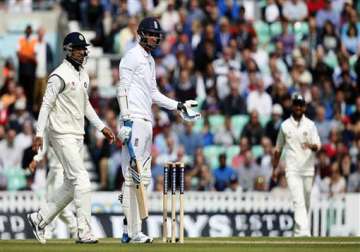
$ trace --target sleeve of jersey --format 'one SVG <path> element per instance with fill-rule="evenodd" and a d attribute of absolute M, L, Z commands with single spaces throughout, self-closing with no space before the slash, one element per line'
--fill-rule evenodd
<path fill-rule="evenodd" d="M 159 105 L 160 106 L 165 108 L 169 110 L 176 110 L 177 108 L 178 102 L 174 100 L 169 98 L 161 93 L 160 92 L 157 87 L 156 85 L 156 81 L 154 81 L 154 85 L 153 83 L 151 94 L 153 102 Z"/>
<path fill-rule="evenodd" d="M 63 87 L 64 84 L 62 80 L 59 76 L 53 75 L 55 76 L 50 77 L 47 83 L 46 91 L 45 92 L 40 110 L 37 125 L 36 136 L 39 137 L 43 137 L 46 125 L 47 125 L 48 119 L 49 114 L 55 103 L 57 97 Z"/>
<path fill-rule="evenodd" d="M 119 83 L 117 87 L 117 99 L 120 109 L 120 114 L 122 119 L 130 118 L 129 117 L 130 115 L 128 97 L 129 89 L 133 78 L 134 70 L 135 72 L 136 59 L 132 57 L 130 56 L 132 55 L 126 55 L 121 61 L 119 65 L 119 73 L 120 79 Z"/>
<path fill-rule="evenodd" d="M 282 150 L 282 149 L 285 144 L 285 137 L 283 131 L 283 126 L 281 126 L 279 131 L 278 134 L 276 142 L 276 147 L 278 150 Z"/>
<path fill-rule="evenodd" d="M 100 119 L 93 108 L 89 100 L 87 98 L 86 104 L 87 102 L 86 106 L 85 115 L 88 120 L 100 131 L 105 128 L 105 125 Z"/>

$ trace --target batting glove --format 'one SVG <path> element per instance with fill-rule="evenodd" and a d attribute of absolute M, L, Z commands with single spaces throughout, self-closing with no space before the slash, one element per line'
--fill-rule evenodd
<path fill-rule="evenodd" d="M 184 103 L 179 102 L 177 108 L 180 113 L 180 117 L 181 116 L 183 120 L 191 122 L 195 121 L 199 119 L 200 119 L 201 115 L 200 113 L 193 110 L 192 108 L 197 107 L 198 105 L 198 103 L 196 101 L 192 100 L 188 100 Z"/>

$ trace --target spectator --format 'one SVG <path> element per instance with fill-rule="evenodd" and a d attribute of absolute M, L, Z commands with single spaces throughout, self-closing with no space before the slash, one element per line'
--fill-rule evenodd
<path fill-rule="evenodd" d="M 216 87 L 213 87 L 209 89 L 206 97 L 204 101 L 201 106 L 201 110 L 203 110 L 205 114 L 216 114 L 220 112 L 220 107 L 219 100 L 217 94 Z"/>
<path fill-rule="evenodd" d="M 275 145 L 278 132 L 279 131 L 282 120 L 283 110 L 280 104 L 274 104 L 272 107 L 272 113 L 271 118 L 267 123 L 265 129 L 265 135 L 270 138 L 272 144 Z"/>
<path fill-rule="evenodd" d="M 350 13 L 349 14 L 349 20 L 342 26 L 341 31 L 341 36 L 343 36 L 347 34 L 350 26 L 355 26 L 359 34 L 360 28 L 360 21 L 358 19 L 358 14 L 356 10 L 357 9 L 351 9 Z"/>
<path fill-rule="evenodd" d="M 124 55 L 126 51 L 132 48 L 135 44 L 137 36 L 137 32 L 138 20 L 136 16 L 132 16 L 134 17 L 130 17 L 128 21 L 127 26 L 120 30 L 120 32 L 116 33 L 114 37 L 114 52 L 120 55 L 120 56 Z"/>
<path fill-rule="evenodd" d="M 232 146 L 236 141 L 236 134 L 233 128 L 232 127 L 231 121 L 231 117 L 227 116 L 226 115 L 224 124 L 216 133 L 214 139 L 215 144 L 222 145 L 226 147 Z"/>
<path fill-rule="evenodd" d="M 229 46 L 229 43 L 232 37 L 230 30 L 230 24 L 228 18 L 224 17 L 222 17 L 219 21 L 219 26 L 218 28 L 215 32 L 216 53 L 221 53 L 225 47 Z"/>
<path fill-rule="evenodd" d="M 225 190 L 228 191 L 233 192 L 237 192 L 241 193 L 242 191 L 242 189 L 240 185 L 239 184 L 238 178 L 237 175 L 233 175 L 230 179 L 230 182 L 229 187 Z"/>
<path fill-rule="evenodd" d="M 256 36 L 256 33 L 254 29 L 249 22 L 248 22 L 244 20 L 238 20 L 235 25 L 234 30 L 234 38 L 236 39 L 237 45 L 240 50 L 247 49 L 249 49 L 251 44 L 252 38 Z"/>
<path fill-rule="evenodd" d="M 326 53 L 330 52 L 328 51 L 337 52 L 335 51 L 339 49 L 341 43 L 339 37 L 337 36 L 334 24 L 329 20 L 326 20 L 322 29 L 321 36 L 319 36 L 319 39 L 318 44 L 323 46 L 325 50 Z"/>
<path fill-rule="evenodd" d="M 39 111 L 44 93 L 45 93 L 46 85 L 48 74 L 52 71 L 53 67 L 53 55 L 52 50 L 49 44 L 45 40 L 45 30 L 42 26 L 38 30 L 38 36 L 37 41 L 35 47 L 36 60 L 37 64 L 36 69 L 36 78 L 34 94 L 34 103 L 33 110 L 36 115 Z"/>
<path fill-rule="evenodd" d="M 104 8 L 100 1 L 101 0 L 88 0 L 90 1 L 85 1 L 81 4 L 82 12 L 81 10 L 82 24 L 83 26 L 90 29 L 95 30 L 101 21 L 103 17 L 104 13 Z"/>
<path fill-rule="evenodd" d="M 203 146 L 201 134 L 193 132 L 193 124 L 190 122 L 186 122 L 185 125 L 185 131 L 181 134 L 179 136 L 179 143 L 184 146 L 186 154 L 191 156 L 192 155 L 194 154 L 196 149 Z"/>
<path fill-rule="evenodd" d="M 32 35 L 32 29 L 31 25 L 28 25 L 25 30 L 25 36 L 20 37 L 18 44 L 17 53 L 19 64 L 19 68 L 18 72 L 19 74 L 18 79 L 19 83 L 24 89 L 26 93 L 27 101 L 27 108 L 32 110 L 33 102 L 33 94 L 35 82 L 36 64 L 36 50 L 35 52 L 36 44 L 36 39 Z"/>
<path fill-rule="evenodd" d="M 304 0 L 287 0 L 283 5 L 283 10 L 282 8 L 283 15 L 286 19 L 287 20 L 291 22 L 302 21 L 303 21 L 307 18 L 308 14 L 308 10 L 306 4 L 302 1 Z"/>
<path fill-rule="evenodd" d="M 246 151 L 250 150 L 250 143 L 248 138 L 244 136 L 240 138 L 239 145 L 240 152 L 235 156 L 233 158 L 232 163 L 232 167 L 235 169 L 239 169 L 242 164 L 243 164 L 245 157 L 245 155 Z"/>
<path fill-rule="evenodd" d="M 272 103 L 272 99 L 270 95 L 265 91 L 263 81 L 259 79 L 257 82 L 256 90 L 250 92 L 250 93 L 247 98 L 246 102 L 247 106 L 248 113 L 252 113 L 252 111 L 257 111 L 258 115 L 261 116 L 270 116 L 271 114 Z"/>
<path fill-rule="evenodd" d="M 326 120 L 325 115 L 325 108 L 322 106 L 318 106 L 316 110 L 316 115 L 315 124 L 319 134 L 321 143 L 324 144 L 328 143 L 328 137 L 330 132 L 333 127 L 332 121 Z"/>
<path fill-rule="evenodd" d="M 156 135 L 156 137 L 154 137 L 154 145 L 159 154 L 163 154 L 168 152 L 167 147 L 167 139 L 169 136 L 172 140 L 173 139 L 175 145 L 177 146 L 178 144 L 178 138 L 176 134 L 172 129 L 172 125 L 169 123 L 167 124 L 165 124 L 162 129 L 162 132 Z"/>
<path fill-rule="evenodd" d="M 217 76 L 216 81 L 216 86 L 218 95 L 220 99 L 223 99 L 230 93 L 229 80 L 230 75 L 239 75 L 240 66 L 238 62 L 231 58 L 231 51 L 230 47 L 224 47 L 224 48 L 220 58 L 216 60 L 213 61 L 213 67 L 215 75 Z"/>
<path fill-rule="evenodd" d="M 161 152 L 157 158 L 157 163 L 162 166 L 169 162 L 175 162 L 177 157 L 178 152 L 177 145 L 175 145 L 175 140 L 170 136 L 172 135 L 168 135 L 165 139 L 166 146 L 165 151 L 166 152 Z"/>
<path fill-rule="evenodd" d="M 331 197 L 333 197 L 339 194 L 347 192 L 346 191 L 346 182 L 343 176 L 340 174 L 339 165 L 337 162 L 332 163 L 332 164 L 330 169 L 331 173 L 330 177 L 326 177 L 321 183 L 321 193 L 323 193 Z"/>
<path fill-rule="evenodd" d="M 220 154 L 219 157 L 219 167 L 215 169 L 213 173 L 214 179 L 214 186 L 216 191 L 225 191 L 225 189 L 229 187 L 231 177 L 235 174 L 234 170 L 230 167 L 226 165 L 226 155 L 224 154 Z"/>
<path fill-rule="evenodd" d="M 4 86 L 7 86 L 7 84 L 10 80 L 14 80 L 15 78 L 16 70 L 12 59 L 11 58 L 7 58 L 4 64 L 4 69 L 3 67 L 2 73 L 4 80 Z"/>
<path fill-rule="evenodd" d="M 190 74 L 189 70 L 185 69 L 180 70 L 180 74 L 179 78 L 176 82 L 175 87 L 176 96 L 177 100 L 184 102 L 184 101 L 189 100 L 196 100 L 197 95 L 196 92 L 196 80 L 195 76 L 191 75 Z"/>
<path fill-rule="evenodd" d="M 289 191 L 286 178 L 284 173 L 280 173 L 278 176 L 278 185 L 272 188 L 271 193 L 272 195 L 279 196 L 283 197 L 285 195 L 289 195 L 290 191 Z"/>
<path fill-rule="evenodd" d="M 340 17 L 339 13 L 337 13 L 332 9 L 331 0 L 324 0 L 324 8 L 319 10 L 316 15 L 316 20 L 318 29 L 322 29 L 324 26 L 326 21 L 330 21 L 335 27 L 339 28 L 340 26 Z"/>
<path fill-rule="evenodd" d="M 340 167 L 340 172 L 344 177 L 346 181 L 347 182 L 348 182 L 350 174 L 356 170 L 356 167 L 354 167 L 351 161 L 351 156 L 347 153 L 341 156 L 339 161 Z"/>
<path fill-rule="evenodd" d="M 312 15 L 316 14 L 317 12 L 325 7 L 325 0 L 307 0 L 306 3 L 307 1 L 307 5 L 309 12 L 309 14 Z"/>
<path fill-rule="evenodd" d="M 250 112 L 250 120 L 248 123 L 244 128 L 242 134 L 243 138 L 244 136 L 247 137 L 249 140 L 251 145 L 259 145 L 262 137 L 263 137 L 264 133 L 264 131 L 259 121 L 259 116 L 258 112 L 254 110 L 255 111 Z"/>
<path fill-rule="evenodd" d="M 351 123 L 354 127 L 360 120 L 360 97 L 359 95 L 356 99 L 355 104 L 355 111 L 350 115 Z"/>
<path fill-rule="evenodd" d="M 264 183 L 266 190 L 268 190 L 271 176 L 272 172 L 272 162 L 271 164 L 272 158 L 273 146 L 270 139 L 267 137 L 263 137 L 261 141 L 261 145 L 263 150 L 263 155 L 262 155 L 258 158 L 259 162 L 259 175 L 264 179 Z"/>
<path fill-rule="evenodd" d="M 178 11 L 175 8 L 175 2 L 174 0 L 170 0 L 168 1 L 167 2 L 167 10 L 162 13 L 160 21 L 161 25 L 161 26 L 165 32 L 171 32 L 175 30 L 175 27 L 177 23 L 178 23 L 180 18 L 179 17 Z"/>
<path fill-rule="evenodd" d="M 210 131 L 210 127 L 209 122 L 206 117 L 205 121 L 204 119 L 204 124 L 202 130 L 203 141 L 204 147 L 206 146 L 213 145 L 214 143 L 214 134 Z"/>
<path fill-rule="evenodd" d="M 6 131 L 6 139 L 0 141 L 0 167 L 3 169 L 21 167 L 21 165 L 23 154 L 23 150 L 22 146 L 17 145 L 15 140 L 17 135 L 15 130 L 9 127 Z"/>
<path fill-rule="evenodd" d="M 265 7 L 264 14 L 264 18 L 266 22 L 271 24 L 279 19 L 280 13 L 279 8 L 275 1 L 276 0 L 267 0 L 267 3 Z"/>
<path fill-rule="evenodd" d="M 246 114 L 247 109 L 246 108 L 246 104 L 244 100 L 240 95 L 239 88 L 240 83 L 240 79 L 235 75 L 230 74 L 229 78 L 230 86 L 230 94 L 225 97 L 221 102 L 220 104 L 221 112 L 226 115 L 231 115 Z"/>
<path fill-rule="evenodd" d="M 282 30 L 281 34 L 277 37 L 277 41 L 281 43 L 282 44 L 284 49 L 284 53 L 287 55 L 290 55 L 293 51 L 295 47 L 295 36 L 294 34 L 289 32 L 289 26 L 290 24 L 285 20 L 284 19 L 281 23 Z"/>
<path fill-rule="evenodd" d="M 347 192 L 360 192 L 360 164 L 358 161 L 356 171 L 349 176 L 349 179 L 347 188 Z"/>
<path fill-rule="evenodd" d="M 194 183 L 193 189 L 198 191 L 211 190 L 213 187 L 213 179 L 209 167 L 206 162 L 203 152 L 201 148 L 200 148 L 196 150 L 195 154 L 193 167 L 187 174 L 187 176 L 191 177 L 192 181 L 194 181 L 193 185 Z"/>
<path fill-rule="evenodd" d="M 360 40 L 360 33 L 356 25 L 352 24 L 350 24 L 347 32 L 341 38 L 342 42 L 343 42 L 345 47 L 347 51 L 350 55 L 357 54 L 355 53 L 359 50 Z"/>
<path fill-rule="evenodd" d="M 252 154 L 250 150 L 246 150 L 244 157 L 244 161 L 242 165 L 236 170 L 238 174 L 239 178 L 239 181 L 240 185 L 244 191 L 252 191 L 254 188 L 255 179 L 260 175 L 259 168 L 255 161 L 254 160 Z"/>

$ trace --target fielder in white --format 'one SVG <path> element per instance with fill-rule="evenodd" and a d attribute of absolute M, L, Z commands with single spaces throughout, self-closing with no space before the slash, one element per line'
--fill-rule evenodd
<path fill-rule="evenodd" d="M 188 101 L 182 103 L 169 98 L 160 93 L 157 87 L 155 72 L 155 62 L 150 52 L 160 45 L 159 44 L 164 35 L 159 23 L 154 17 L 148 17 L 143 19 L 140 23 L 137 31 L 140 38 L 139 43 L 127 52 L 120 62 L 119 70 L 120 74 L 120 80 L 117 90 L 117 97 L 120 108 L 120 119 L 123 126 L 119 129 L 119 137 L 123 143 L 131 141 L 136 156 L 143 165 L 143 169 L 140 175 L 141 180 L 145 188 L 150 184 L 151 178 L 151 153 L 153 120 L 151 107 L 153 103 L 170 110 L 178 110 L 184 120 L 193 121 L 199 118 L 200 114 L 192 110 L 191 107 L 197 107 L 196 101 Z M 130 167 L 130 158 L 127 148 L 123 148 L 122 155 L 122 170 L 125 180 L 122 191 L 123 195 L 123 209 L 127 220 L 129 237 L 128 241 L 136 243 L 151 243 L 152 239 L 141 232 L 141 223 L 138 206 L 135 194 L 135 188 L 134 183 L 138 183 L 139 177 L 135 170 Z M 127 121 L 132 121 L 132 127 L 124 126 L 124 124 L 128 125 Z"/>
<path fill-rule="evenodd" d="M 84 123 L 85 117 L 111 142 L 116 138 L 111 130 L 100 120 L 89 101 L 88 93 L 89 83 L 89 77 L 87 72 L 82 68 L 88 54 L 87 48 L 88 44 L 83 35 L 77 32 L 72 32 L 67 35 L 64 40 L 63 45 L 66 57 L 62 64 L 51 73 L 48 80 L 47 86 L 39 114 L 36 136 L 33 145 L 34 150 L 42 148 L 45 129 L 47 127 L 49 142 L 64 169 L 64 181 L 61 187 L 55 191 L 51 201 L 49 202 L 37 212 L 27 215 L 28 219 L 33 228 L 33 232 L 38 241 L 44 244 L 46 240 L 44 235 L 46 226 L 74 199 L 78 232 L 78 238 L 77 243 L 97 243 L 97 239 L 93 237 L 90 224 L 91 212 L 91 200 L 90 196 L 91 192 L 89 176 L 84 165 L 83 154 Z"/>
<path fill-rule="evenodd" d="M 316 153 L 321 147 L 320 138 L 314 122 L 307 118 L 304 114 L 306 109 L 306 105 L 302 95 L 295 93 L 292 98 L 292 115 L 282 123 L 278 134 L 276 146 L 274 151 L 272 163 L 273 167 L 273 179 L 276 180 L 277 174 L 277 169 L 282 152 L 285 165 L 287 181 L 293 201 L 294 207 L 294 217 L 295 221 L 294 236 L 310 236 L 309 214 L 310 204 L 310 197 L 315 171 L 315 159 Z"/>
<path fill-rule="evenodd" d="M 31 172 L 35 171 L 38 164 L 46 157 L 47 159 L 48 172 L 46 182 L 46 186 L 47 190 L 46 197 L 47 201 L 49 202 L 53 201 L 53 196 L 55 191 L 60 188 L 64 181 L 64 170 L 53 149 L 49 146 L 49 142 L 46 130 L 43 137 L 43 148 L 38 150 L 32 161 L 29 165 L 29 168 Z M 76 219 L 74 214 L 67 205 L 58 215 L 61 220 L 66 224 L 68 228 L 70 233 L 70 237 L 75 238 L 77 237 L 77 230 Z M 46 239 L 52 238 L 55 227 L 54 221 L 46 227 L 45 235 Z"/>

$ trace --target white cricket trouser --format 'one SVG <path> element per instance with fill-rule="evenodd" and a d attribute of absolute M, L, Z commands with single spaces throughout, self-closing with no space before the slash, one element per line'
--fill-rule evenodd
<path fill-rule="evenodd" d="M 50 144 L 53 148 L 55 153 L 64 169 L 64 181 L 61 187 L 55 191 L 52 197 L 52 201 L 48 202 L 46 206 L 40 209 L 40 214 L 43 218 L 43 221 L 39 224 L 42 229 L 53 220 L 61 210 L 62 211 L 73 199 L 75 207 L 79 238 L 81 238 L 88 234 L 91 230 L 90 222 L 91 214 L 90 182 L 89 177 L 84 165 L 83 156 L 83 139 L 67 138 L 56 138 L 50 134 L 49 135 Z"/>
<path fill-rule="evenodd" d="M 310 199 L 313 182 L 313 176 L 303 176 L 295 174 L 286 174 L 287 181 L 293 201 L 294 211 L 295 226 L 294 231 L 294 236 L 310 236 L 309 209 L 310 211 Z"/>
<path fill-rule="evenodd" d="M 143 165 L 143 169 L 141 172 L 141 179 L 145 187 L 146 192 L 151 180 L 151 156 L 152 134 L 152 123 L 141 119 L 134 119 L 133 122 L 131 137 L 131 142 L 134 149 L 135 154 L 139 162 Z M 122 150 L 121 156 L 121 160 L 122 172 L 125 179 L 122 190 L 123 194 L 123 210 L 128 222 L 128 233 L 130 237 L 131 237 L 141 231 L 141 221 L 136 197 L 135 188 L 132 178 L 129 171 L 130 158 L 127 147 L 125 145 Z"/>
<path fill-rule="evenodd" d="M 53 201 L 54 195 L 53 197 L 55 191 L 60 188 L 64 181 L 64 170 L 61 165 L 61 164 L 57 158 L 51 147 L 48 150 L 48 159 L 52 159 L 49 162 L 50 165 L 46 183 L 47 183 L 47 201 Z M 67 225 L 69 229 L 71 234 L 77 233 L 76 219 L 74 214 L 67 205 L 59 214 L 59 218 Z M 48 224 L 52 226 L 49 231 L 53 232 L 55 228 L 55 223 L 51 224 Z"/>

